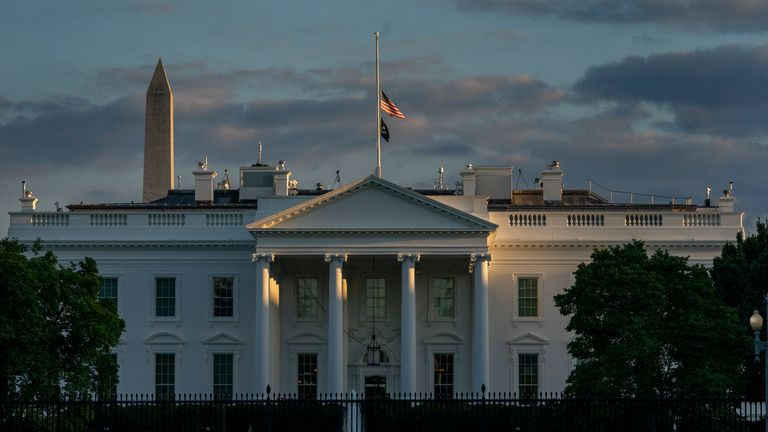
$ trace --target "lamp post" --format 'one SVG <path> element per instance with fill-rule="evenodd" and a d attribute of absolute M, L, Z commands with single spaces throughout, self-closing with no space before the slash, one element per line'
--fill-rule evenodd
<path fill-rule="evenodd" d="M 764 342 L 760 340 L 760 334 L 763 324 L 763 317 L 759 314 L 758 310 L 754 310 L 753 314 L 749 320 L 750 325 L 754 332 L 754 348 L 755 362 L 759 364 L 760 358 L 760 353 L 764 351 L 767 352 L 766 359 L 764 362 L 765 366 L 765 396 L 766 400 L 764 408 L 765 431 L 768 432 L 768 342 Z M 768 313 L 768 304 L 766 307 Z"/>

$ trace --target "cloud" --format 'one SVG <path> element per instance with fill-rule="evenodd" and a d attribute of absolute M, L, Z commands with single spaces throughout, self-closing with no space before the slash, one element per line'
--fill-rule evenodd
<path fill-rule="evenodd" d="M 675 52 L 650 55 L 646 57 L 633 56 L 625 58 L 618 62 L 592 67 L 572 87 L 579 97 L 590 102 L 601 100 L 629 103 L 647 102 L 671 111 L 675 120 L 670 126 L 691 133 L 706 133 L 729 136 L 758 136 L 768 131 L 768 124 L 764 120 L 768 114 L 768 44 L 752 48 L 730 45 L 687 52 Z"/>
<path fill-rule="evenodd" d="M 710 185 L 717 190 L 733 178 L 744 203 L 757 214 L 768 213 L 760 199 L 760 166 L 768 163 L 768 149 L 736 129 L 755 130 L 764 102 L 747 91 L 746 79 L 757 79 L 760 72 L 740 71 L 763 67 L 763 48 L 722 47 L 717 49 L 634 58 L 590 69 L 572 89 L 559 87 L 527 75 L 472 75 L 455 77 L 431 72 L 445 67 L 435 58 L 404 59 L 388 81 L 387 92 L 406 114 L 407 120 L 388 119 L 392 142 L 383 144 L 384 169 L 390 179 L 418 187 L 430 187 L 438 166 L 444 165 L 451 185 L 463 164 L 510 164 L 523 170 L 530 184 L 545 163 L 558 158 L 564 163 L 567 187 L 586 187 L 586 178 L 592 178 L 612 188 L 661 194 L 687 196 Z M 214 71 L 202 64 L 167 65 L 175 96 L 176 168 L 185 186 L 191 184 L 191 171 L 204 154 L 219 173 L 256 160 L 257 142 L 263 142 L 266 162 L 285 159 L 303 187 L 332 179 L 336 168 L 348 180 L 371 172 L 373 156 L 375 102 L 368 63 L 310 70 L 264 68 Z M 80 99 L 53 98 L 36 101 L 18 101 L 0 98 L 0 171 L 5 180 L 33 179 L 35 173 L 111 171 L 108 178 L 101 178 L 92 198 L 77 194 L 78 200 L 109 200 L 110 187 L 115 189 L 114 199 L 125 199 L 127 182 L 136 194 L 140 186 L 145 88 L 153 65 L 147 65 L 148 71 L 109 70 L 95 76 L 133 91 L 104 104 Z M 690 84 L 674 86 L 683 76 L 709 73 Z M 243 87 L 270 86 L 270 92 L 243 93 Z M 736 65 L 715 67 L 718 55 Z M 50 200 L 63 200 L 72 192 L 60 191 Z M 725 127 L 716 116 L 726 114 L 732 111 Z M 736 117 L 749 108 L 755 111 L 754 117 Z M 667 90 L 656 89 L 648 79 Z M 695 94 L 712 89 L 712 95 Z M 736 88 L 745 94 L 733 96 Z"/>
<path fill-rule="evenodd" d="M 759 31 L 768 29 L 768 3 L 761 0 L 453 0 L 459 11 L 478 11 L 514 15 L 525 14 L 556 17 L 560 19 L 581 22 L 591 22 L 620 24 L 625 23 L 654 23 L 697 30 L 709 29 L 710 30 L 736 32 Z"/>

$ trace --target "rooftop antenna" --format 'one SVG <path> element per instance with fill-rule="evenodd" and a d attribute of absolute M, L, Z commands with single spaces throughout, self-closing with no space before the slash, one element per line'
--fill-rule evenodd
<path fill-rule="evenodd" d="M 180 190 L 181 188 L 181 175 L 177 175 L 177 185 L 176 189 Z"/>
<path fill-rule="evenodd" d="M 529 188 L 527 181 L 523 175 L 522 170 L 520 167 L 518 170 L 518 175 L 517 180 L 516 180 L 514 189 L 518 189 L 518 186 L 521 178 L 526 188 Z"/>
<path fill-rule="evenodd" d="M 26 181 L 22 181 L 22 197 L 25 197 L 26 195 L 27 188 L 26 187 Z"/>
<path fill-rule="evenodd" d="M 440 166 L 438 170 L 438 176 L 434 186 L 435 191 L 436 190 L 445 190 L 446 188 L 444 181 L 444 174 L 445 170 L 443 166 Z"/>
<path fill-rule="evenodd" d="M 55 201 L 54 204 L 56 208 L 56 212 L 62 212 L 63 210 L 60 206 L 60 205 L 59 201 Z"/>
<path fill-rule="evenodd" d="M 224 190 L 229 190 L 231 186 L 227 168 L 226 170 L 225 168 L 221 184 L 221 188 Z"/>
<path fill-rule="evenodd" d="M 336 170 L 335 174 L 335 179 L 331 187 L 332 190 L 337 184 L 339 187 L 341 186 L 340 171 L 341 170 Z"/>
<path fill-rule="evenodd" d="M 259 141 L 258 146 L 258 158 L 257 163 L 258 165 L 262 165 L 262 143 L 263 142 Z"/>

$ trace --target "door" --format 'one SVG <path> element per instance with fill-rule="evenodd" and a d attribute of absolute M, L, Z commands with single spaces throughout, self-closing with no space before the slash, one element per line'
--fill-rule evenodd
<path fill-rule="evenodd" d="M 386 376 L 382 375 L 369 375 L 364 377 L 364 393 L 366 399 L 382 399 L 386 397 Z"/>

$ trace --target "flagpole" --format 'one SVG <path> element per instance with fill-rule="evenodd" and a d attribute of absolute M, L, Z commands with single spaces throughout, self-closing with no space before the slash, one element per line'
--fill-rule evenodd
<path fill-rule="evenodd" d="M 381 95 L 379 69 L 379 32 L 374 32 L 375 39 L 376 61 L 376 139 L 377 165 L 374 174 L 377 177 L 382 177 L 381 158 L 381 122 L 380 103 Z"/>

